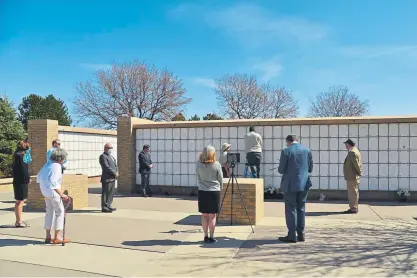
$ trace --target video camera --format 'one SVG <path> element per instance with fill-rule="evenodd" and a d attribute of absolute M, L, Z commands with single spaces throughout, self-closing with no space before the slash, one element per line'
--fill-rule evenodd
<path fill-rule="evenodd" d="M 234 168 L 238 162 L 239 164 L 240 162 L 240 153 L 228 153 L 227 156 L 227 163 L 231 166 L 229 167 Z"/>

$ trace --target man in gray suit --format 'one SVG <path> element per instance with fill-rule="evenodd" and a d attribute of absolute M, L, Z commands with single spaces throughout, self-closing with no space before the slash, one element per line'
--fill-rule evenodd
<path fill-rule="evenodd" d="M 311 186 L 311 182 L 309 174 L 313 169 L 313 163 L 311 151 L 298 143 L 295 135 L 288 135 L 286 138 L 287 147 L 281 153 L 278 171 L 282 175 L 281 186 L 281 190 L 284 195 L 286 224 L 288 229 L 288 233 L 286 237 L 280 237 L 279 240 L 285 242 L 295 243 L 298 241 L 305 241 L 305 235 L 304 231 L 305 227 L 305 205 L 309 189 Z"/>
<path fill-rule="evenodd" d="M 112 144 L 108 143 L 104 147 L 104 152 L 100 156 L 99 161 L 102 168 L 101 182 L 102 184 L 102 191 L 101 200 L 102 212 L 111 213 L 117 209 L 112 207 L 113 198 L 115 190 L 115 182 L 119 175 L 117 166 L 116 159 L 112 156 L 113 148 Z"/>
<path fill-rule="evenodd" d="M 150 146 L 148 145 L 144 145 L 143 148 L 142 152 L 140 152 L 138 157 L 139 159 L 139 172 L 141 175 L 141 193 L 142 197 L 147 197 L 152 196 L 152 194 L 149 183 L 150 179 L 151 172 L 152 166 L 153 168 L 152 161 L 150 155 Z"/>

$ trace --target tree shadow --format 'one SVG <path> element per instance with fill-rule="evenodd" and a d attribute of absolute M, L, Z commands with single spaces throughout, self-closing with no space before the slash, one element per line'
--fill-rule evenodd
<path fill-rule="evenodd" d="M 416 238 L 417 234 L 417 227 L 412 223 L 404 221 L 359 222 L 350 224 L 342 221 L 337 224 L 327 225 L 316 228 L 307 228 L 307 242 L 293 244 L 283 248 L 278 248 L 270 238 L 269 234 L 277 234 L 279 231 L 266 227 L 257 234 L 250 235 L 248 239 L 242 246 L 234 258 L 238 260 L 268 262 L 272 263 L 277 262 L 292 265 L 308 266 L 302 271 L 284 275 L 310 276 L 319 272 L 324 268 L 331 269 L 347 267 L 365 272 L 354 276 L 371 274 L 371 272 L 366 273 L 366 269 L 373 271 L 372 276 L 379 270 L 389 276 L 395 276 L 410 275 L 410 271 L 416 274 L 417 244 Z"/>

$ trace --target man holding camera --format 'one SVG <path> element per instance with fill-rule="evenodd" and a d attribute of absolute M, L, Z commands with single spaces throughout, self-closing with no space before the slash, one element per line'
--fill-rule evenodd
<path fill-rule="evenodd" d="M 255 129 L 252 125 L 249 129 L 249 133 L 246 134 L 244 139 L 245 145 L 246 157 L 248 166 L 250 166 L 252 173 L 258 178 L 260 178 L 260 165 L 262 157 L 262 145 L 263 143 L 261 135 L 255 132 Z M 256 171 L 255 172 L 254 166 L 256 167 Z"/>
<path fill-rule="evenodd" d="M 298 241 L 305 242 L 305 204 L 307 199 L 308 191 L 312 184 L 309 175 L 313 169 L 313 163 L 311 151 L 307 148 L 299 144 L 295 135 L 288 135 L 286 138 L 287 147 L 281 153 L 278 171 L 282 175 L 281 186 L 281 190 L 284 195 L 285 207 L 285 215 L 288 232 L 287 237 L 280 237 L 279 240 L 283 242 L 295 243 Z"/>

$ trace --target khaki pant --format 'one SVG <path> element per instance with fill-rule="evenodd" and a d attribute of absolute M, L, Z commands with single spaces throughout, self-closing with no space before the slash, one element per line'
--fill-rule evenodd
<path fill-rule="evenodd" d="M 349 180 L 345 182 L 347 183 L 348 196 L 349 204 L 350 209 L 354 211 L 358 211 L 359 192 L 358 188 L 359 184 L 359 181 L 355 180 Z"/>

